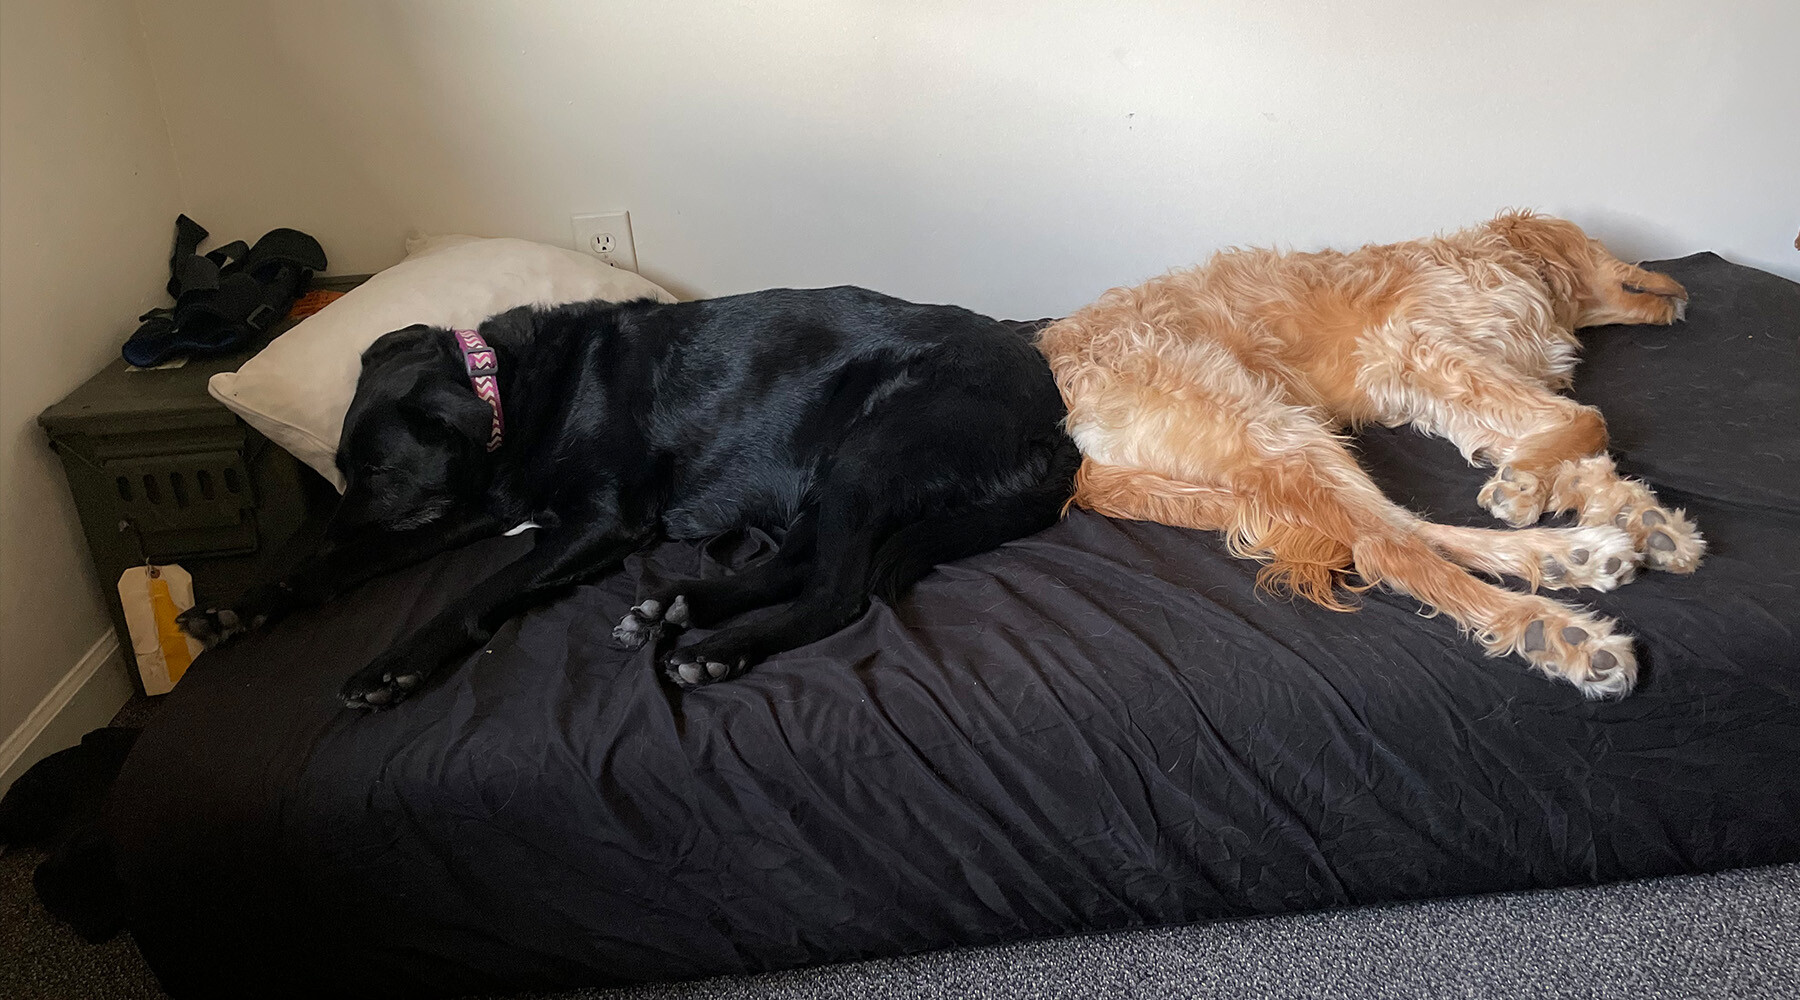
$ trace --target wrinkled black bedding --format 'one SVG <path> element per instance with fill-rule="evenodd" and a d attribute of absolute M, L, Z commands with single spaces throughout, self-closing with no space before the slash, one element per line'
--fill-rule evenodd
<path fill-rule="evenodd" d="M 1650 574 L 1613 595 L 1580 595 L 1639 636 L 1643 681 L 1626 701 L 1596 704 L 1510 660 L 1484 660 L 1447 620 L 1420 618 L 1411 600 L 1370 593 L 1352 616 L 1257 595 L 1251 566 L 1228 558 L 1211 536 L 1078 514 L 1049 531 L 934 572 L 898 607 L 878 605 L 844 633 L 765 663 L 742 680 L 680 697 L 659 679 L 647 652 L 623 653 L 608 641 L 613 621 L 657 579 L 741 564 L 769 547 L 757 536 L 659 549 L 618 576 L 514 620 L 467 666 L 396 711 L 370 715 L 342 710 L 334 693 L 347 673 L 531 542 L 528 536 L 483 543 L 369 585 L 350 598 L 203 656 L 141 737 L 115 789 L 109 813 L 133 930 L 145 955 L 176 996 L 437 995 L 708 975 L 1031 937 L 1430 896 L 1576 884 L 1800 859 L 1800 286 L 1702 254 L 1663 265 L 1694 297 L 1685 326 L 1594 330 L 1576 394 L 1606 411 L 1622 466 L 1698 517 L 1713 553 L 1694 578 Z M 1442 520 L 1488 524 L 1473 501 L 1481 478 L 1445 444 L 1405 431 L 1367 433 L 1362 456 L 1397 498 Z"/>

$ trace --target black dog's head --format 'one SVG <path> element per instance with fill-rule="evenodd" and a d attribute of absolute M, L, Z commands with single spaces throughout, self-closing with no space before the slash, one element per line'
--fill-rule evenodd
<path fill-rule="evenodd" d="M 364 352 L 357 389 L 346 416 L 335 461 L 347 485 L 333 524 L 339 532 L 372 525 L 398 531 L 418 527 L 438 519 L 458 504 L 477 500 L 487 483 L 487 447 L 493 411 L 474 391 L 450 330 L 417 325 L 383 335 Z"/>

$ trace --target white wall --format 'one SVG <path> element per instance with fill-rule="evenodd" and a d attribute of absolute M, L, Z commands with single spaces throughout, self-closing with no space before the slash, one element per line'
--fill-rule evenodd
<path fill-rule="evenodd" d="M 1531 206 L 1570 215 L 1634 258 L 1711 250 L 1800 277 L 1793 241 L 1800 224 L 1800 4 L 1787 1 L 1490 3 L 1396 0 L 1340 5 L 1253 0 L 973 3 L 885 0 L 555 2 L 140 0 L 194 215 L 217 232 L 252 238 L 272 225 L 298 225 L 323 238 L 338 273 L 391 264 L 409 227 L 567 241 L 570 213 L 629 207 L 644 271 L 688 294 L 849 281 L 1019 317 L 1067 311 L 1112 284 L 1133 281 L 1235 242 L 1306 247 L 1402 239 L 1479 220 L 1503 206 Z"/>
<path fill-rule="evenodd" d="M 161 300 L 179 194 L 172 150 L 149 73 L 138 16 L 130 0 L 0 0 L 0 636 L 0 755 L 26 746 L 8 739 L 83 658 L 105 672 L 96 679 L 116 703 L 94 707 L 100 725 L 130 690 L 122 663 L 100 639 L 110 629 L 98 587 L 117 582 L 95 580 L 62 471 L 35 422 L 36 415 L 113 359 L 140 312 Z"/>

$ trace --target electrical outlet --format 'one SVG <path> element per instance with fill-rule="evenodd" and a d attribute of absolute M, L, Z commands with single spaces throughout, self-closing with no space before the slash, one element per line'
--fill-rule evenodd
<path fill-rule="evenodd" d="M 636 272 L 637 264 L 628 211 L 611 213 L 578 215 L 571 217 L 574 240 L 573 244 L 576 249 L 593 255 L 611 265 Z"/>

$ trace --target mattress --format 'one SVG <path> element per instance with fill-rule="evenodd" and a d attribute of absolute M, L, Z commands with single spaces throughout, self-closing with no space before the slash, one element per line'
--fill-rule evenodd
<path fill-rule="evenodd" d="M 1592 330 L 1574 394 L 1607 413 L 1620 466 L 1696 516 L 1713 549 L 1697 575 L 1648 574 L 1614 594 L 1577 594 L 1639 638 L 1641 684 L 1626 700 L 1592 703 L 1512 659 L 1486 659 L 1447 619 L 1423 617 L 1411 599 L 1371 591 L 1351 615 L 1257 593 L 1253 570 L 1206 534 L 1075 513 L 1050 530 L 935 571 L 897 604 L 878 604 L 839 635 L 767 661 L 741 680 L 682 695 L 659 680 L 649 652 L 614 649 L 611 625 L 658 580 L 741 568 L 773 547 L 757 532 L 649 551 L 622 572 L 514 619 L 464 666 L 390 713 L 345 712 L 334 695 L 344 676 L 531 543 L 529 535 L 481 543 L 373 582 L 346 598 L 201 656 L 143 733 L 115 787 L 108 812 L 131 927 L 146 958 L 175 996 L 434 996 L 709 976 L 1021 939 L 1429 897 L 1582 884 L 1800 860 L 1800 285 L 1703 254 L 1660 264 L 1693 294 L 1685 325 Z M 1474 500 L 1482 477 L 1445 444 L 1404 429 L 1363 434 L 1360 456 L 1395 498 L 1442 521 L 1491 524 Z"/>

